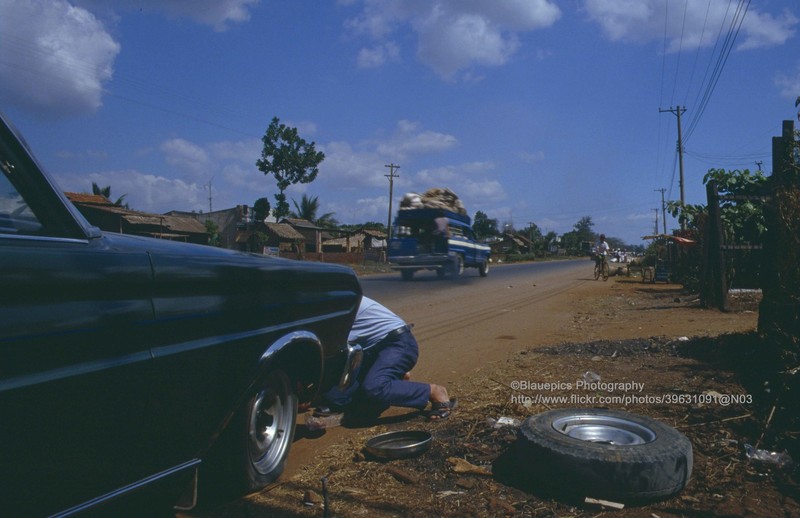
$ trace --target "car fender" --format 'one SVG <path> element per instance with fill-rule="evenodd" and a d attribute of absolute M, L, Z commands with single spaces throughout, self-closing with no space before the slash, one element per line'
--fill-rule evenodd
<path fill-rule="evenodd" d="M 310 401 L 316 394 L 322 382 L 325 362 L 324 349 L 321 341 L 317 335 L 309 331 L 299 330 L 284 335 L 277 339 L 264 351 L 259 361 L 259 375 L 264 376 L 272 369 L 280 369 L 287 373 L 295 385 L 300 402 Z"/>

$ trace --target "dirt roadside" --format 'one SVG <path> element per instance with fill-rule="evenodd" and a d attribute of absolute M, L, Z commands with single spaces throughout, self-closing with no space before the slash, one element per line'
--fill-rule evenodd
<path fill-rule="evenodd" d="M 515 381 L 573 382 L 589 371 L 610 382 L 634 381 L 644 385 L 643 394 L 746 395 L 748 404 L 654 404 L 644 401 L 604 406 L 639 413 L 662 421 L 683 432 L 693 444 L 694 466 L 691 483 L 676 498 L 613 512 L 614 516 L 800 516 L 800 496 L 795 471 L 754 463 L 744 455 L 745 442 L 770 450 L 793 449 L 797 430 L 784 428 L 780 405 L 773 420 L 767 419 L 775 399 L 761 387 L 751 385 L 729 359 L 745 351 L 757 322 L 758 295 L 742 294 L 733 299 L 733 311 L 725 313 L 700 308 L 696 297 L 671 284 L 644 284 L 633 278 L 613 277 L 607 282 L 580 282 L 567 293 L 547 299 L 548 314 L 533 325 L 527 311 L 506 311 L 496 324 L 486 323 L 481 340 L 504 352 L 482 362 L 456 359 L 447 366 L 438 361 L 421 365 L 420 380 L 432 374 L 445 377 L 451 392 L 459 396 L 459 408 L 449 420 L 428 424 L 419 413 L 393 409 L 370 427 L 329 429 L 320 437 L 312 437 L 301 427 L 289 467 L 280 481 L 262 492 L 218 507 L 204 515 L 219 517 L 258 516 L 322 516 L 321 479 L 326 478 L 332 516 L 598 516 L 611 511 L 581 502 L 555 499 L 528 487 L 520 488 L 498 471 L 498 461 L 512 451 L 516 437 L 513 428 L 494 429 L 486 418 L 508 417 L 522 419 L 558 405 L 533 403 L 531 395 L 512 390 Z M 400 429 L 420 429 L 432 432 L 435 443 L 427 453 L 412 459 L 383 462 L 364 456 L 363 444 L 375 434 Z M 426 308 L 404 308 L 404 318 L 424 320 Z M 477 469 L 461 473 L 455 457 Z M 518 298 L 523 289 L 536 290 L 532 287 L 514 287 Z M 437 342 L 433 335 L 425 343 Z"/>

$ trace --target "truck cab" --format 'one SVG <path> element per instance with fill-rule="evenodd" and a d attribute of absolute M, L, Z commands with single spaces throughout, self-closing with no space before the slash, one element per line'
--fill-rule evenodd
<path fill-rule="evenodd" d="M 388 259 L 393 269 L 400 270 L 403 280 L 411 280 L 416 272 L 422 270 L 434 270 L 439 277 L 459 277 L 463 272 L 465 267 L 473 267 L 478 269 L 480 276 L 484 277 L 488 274 L 491 248 L 476 241 L 468 216 L 442 209 L 426 208 L 399 210 L 394 223 L 394 232 L 388 248 Z"/>

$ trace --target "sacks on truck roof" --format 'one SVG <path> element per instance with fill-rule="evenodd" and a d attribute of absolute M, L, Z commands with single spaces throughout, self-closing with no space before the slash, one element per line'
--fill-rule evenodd
<path fill-rule="evenodd" d="M 406 193 L 400 203 L 400 209 L 403 210 L 425 208 L 438 209 L 442 209 L 462 215 L 467 215 L 466 209 L 461 201 L 455 193 L 449 189 L 445 188 L 432 188 L 421 194 L 413 193 Z"/>

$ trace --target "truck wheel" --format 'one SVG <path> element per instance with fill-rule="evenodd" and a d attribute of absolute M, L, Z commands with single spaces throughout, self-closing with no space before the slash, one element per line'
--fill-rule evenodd
<path fill-rule="evenodd" d="M 606 409 L 556 409 L 530 417 L 523 422 L 518 433 L 517 458 L 519 468 L 537 482 L 555 491 L 568 492 L 571 496 L 600 498 L 620 502 L 642 502 L 662 499 L 675 495 L 685 487 L 690 477 L 693 463 L 692 446 L 685 436 L 670 426 L 650 418 L 626 412 Z"/>
<path fill-rule="evenodd" d="M 404 269 L 402 270 L 401 271 L 401 276 L 404 281 L 409 281 L 413 279 L 414 275 L 414 270 L 408 269 Z"/>
<path fill-rule="evenodd" d="M 449 273 L 452 278 L 457 278 L 463 274 L 464 268 L 464 261 L 462 256 L 457 254 L 454 258 L 452 262 L 449 266 L 450 270 Z"/>
<path fill-rule="evenodd" d="M 489 267 L 489 261 L 487 260 L 479 265 L 479 273 L 481 277 L 485 277 L 488 275 Z"/>

